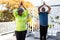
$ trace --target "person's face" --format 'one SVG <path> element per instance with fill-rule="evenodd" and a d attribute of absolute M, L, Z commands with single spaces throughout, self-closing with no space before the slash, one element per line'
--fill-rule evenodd
<path fill-rule="evenodd" d="M 18 13 L 18 15 L 22 16 L 23 11 L 21 9 Z"/>
<path fill-rule="evenodd" d="M 42 11 L 43 12 L 45 12 L 45 8 L 43 6 Z"/>

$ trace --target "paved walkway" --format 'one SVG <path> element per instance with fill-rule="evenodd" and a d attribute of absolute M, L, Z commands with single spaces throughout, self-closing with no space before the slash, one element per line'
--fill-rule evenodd
<path fill-rule="evenodd" d="M 0 40 L 16 40 L 16 38 L 17 37 L 13 36 L 13 32 L 12 34 L 4 35 L 5 36 L 0 36 Z M 32 37 L 27 37 L 26 40 L 38 40 L 40 39 L 36 39 Z M 57 39 L 51 38 L 46 39 L 49 40 L 55 40 Z"/>

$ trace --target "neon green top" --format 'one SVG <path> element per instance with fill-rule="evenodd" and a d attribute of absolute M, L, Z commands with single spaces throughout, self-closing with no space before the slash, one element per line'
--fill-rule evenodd
<path fill-rule="evenodd" d="M 16 24 L 16 31 L 23 31 L 27 30 L 27 25 L 26 24 L 27 22 L 28 10 L 24 10 L 23 14 L 21 15 L 23 16 L 19 16 L 16 8 L 14 11 L 13 9 L 13 14 L 15 18 Z"/>

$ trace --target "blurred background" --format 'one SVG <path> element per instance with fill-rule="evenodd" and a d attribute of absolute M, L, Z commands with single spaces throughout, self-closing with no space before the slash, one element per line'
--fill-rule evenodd
<path fill-rule="evenodd" d="M 46 4 L 48 5 L 52 8 L 50 13 L 48 19 L 50 19 L 48 20 L 49 22 L 48 22 L 49 23 L 48 34 L 47 35 L 48 40 L 56 40 L 56 39 L 59 39 L 60 40 L 60 0 L 0 0 L 0 37 L 1 37 L 1 40 L 3 40 L 3 38 L 6 38 L 6 39 L 4 39 L 4 40 L 9 40 L 8 38 L 10 38 L 10 40 L 12 40 L 14 38 L 15 39 L 15 37 L 12 36 L 12 33 L 14 35 L 14 31 L 15 31 L 15 19 L 13 15 L 13 11 L 15 8 L 18 8 L 18 7 L 20 3 L 22 1 L 24 5 L 28 10 L 31 17 L 31 21 L 29 22 L 29 24 L 28 24 L 28 33 L 27 33 L 27 36 L 29 36 L 29 38 L 27 38 L 26 40 L 29 40 L 29 38 L 31 38 L 29 35 L 33 35 L 33 37 L 32 38 L 33 40 L 39 40 L 40 37 L 39 37 L 39 17 L 38 17 L 38 7 L 41 6 L 43 3 L 45 1 Z M 37 39 L 34 39 L 34 38 L 37 38 Z M 13 38 L 10 37 L 12 36 Z M 11 35 L 11 36 L 8 35 Z M 33 37 L 35 37 L 33 38 Z M 8 38 L 7 37 L 8 37 Z"/>

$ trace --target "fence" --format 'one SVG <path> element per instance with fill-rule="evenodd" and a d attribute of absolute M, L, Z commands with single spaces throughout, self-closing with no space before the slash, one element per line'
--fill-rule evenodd
<path fill-rule="evenodd" d="M 0 22 L 0 35 L 1 35 L 13 32 L 15 31 L 15 22 Z"/>

